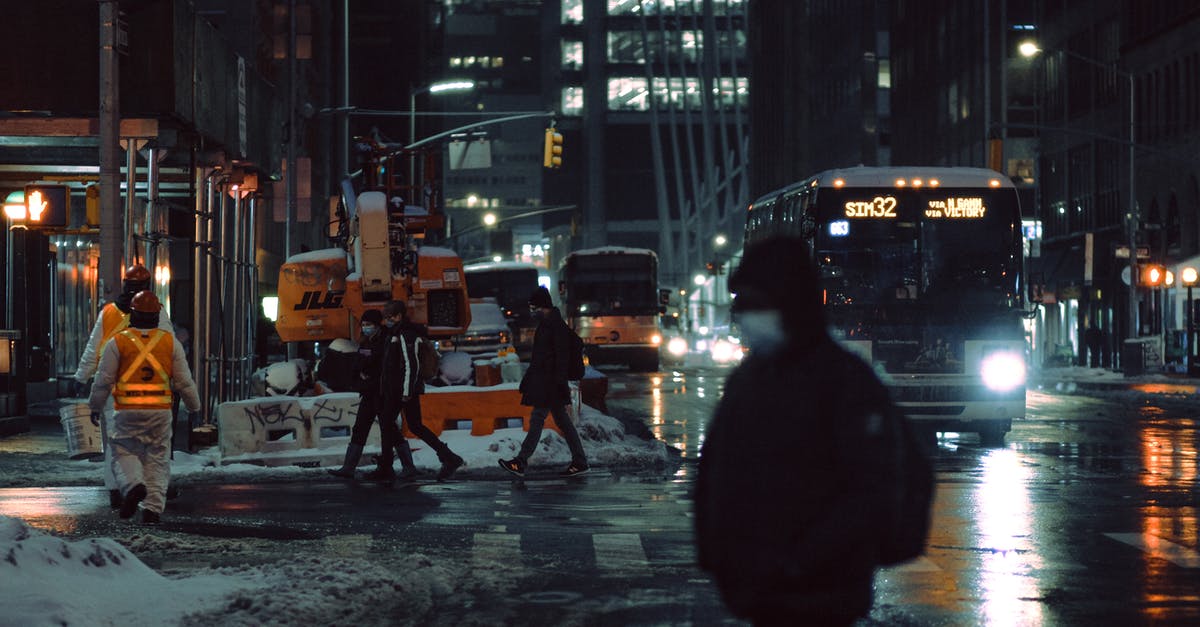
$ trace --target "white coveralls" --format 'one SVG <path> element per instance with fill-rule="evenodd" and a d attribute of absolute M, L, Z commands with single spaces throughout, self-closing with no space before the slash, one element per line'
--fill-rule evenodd
<path fill-rule="evenodd" d="M 100 361 L 101 350 L 111 337 L 128 326 L 129 315 L 118 308 L 115 302 L 109 302 L 102 307 L 94 325 L 73 377 L 79 384 L 84 384 L 95 375 Z M 109 490 L 119 489 L 112 472 L 112 447 L 108 437 L 113 431 L 112 423 L 114 410 L 111 398 L 104 409 L 100 423 L 102 444 L 104 453 L 103 475 L 105 488 Z M 174 333 L 173 326 L 169 319 L 160 313 L 158 328 Z"/>
<path fill-rule="evenodd" d="M 119 332 L 104 346 L 89 400 L 91 412 L 101 411 L 112 392 L 116 409 L 111 436 L 113 455 L 111 469 L 122 495 L 138 484 L 144 484 L 148 491 L 142 508 L 158 513 L 164 509 L 170 472 L 169 451 L 169 436 L 172 417 L 172 390 L 179 392 L 188 411 L 200 411 L 201 403 L 182 346 L 171 333 L 158 329 L 127 328 Z"/>

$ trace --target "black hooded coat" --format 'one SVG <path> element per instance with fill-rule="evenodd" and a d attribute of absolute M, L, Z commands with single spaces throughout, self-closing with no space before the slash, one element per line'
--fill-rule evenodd
<path fill-rule="evenodd" d="M 807 262 L 804 244 L 791 242 L 755 257 L 748 248 L 743 264 L 731 278 L 731 289 L 755 308 L 779 308 L 788 339 L 785 346 L 769 352 L 751 353 L 728 379 L 701 451 L 695 503 L 695 520 L 700 568 L 712 573 L 731 612 L 758 621 L 781 621 L 803 624 L 845 623 L 866 614 L 871 607 L 873 574 L 879 560 L 880 522 L 886 519 L 892 484 L 884 479 L 898 472 L 893 434 L 888 430 L 889 419 L 897 416 L 886 391 L 869 366 L 837 345 L 827 334 L 815 279 Z"/>
<path fill-rule="evenodd" d="M 570 403 L 570 391 L 568 381 L 569 344 L 572 331 L 566 324 L 557 308 L 552 308 L 548 314 L 540 320 L 536 329 L 531 351 L 530 364 L 520 384 L 523 405 L 535 407 L 559 407 Z"/>

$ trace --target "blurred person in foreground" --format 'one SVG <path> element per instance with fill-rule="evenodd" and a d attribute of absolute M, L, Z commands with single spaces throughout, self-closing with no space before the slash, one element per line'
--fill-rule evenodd
<path fill-rule="evenodd" d="M 886 479 L 900 472 L 888 416 L 895 416 L 885 388 L 866 364 L 837 345 L 827 332 L 817 278 L 804 240 L 778 237 L 751 244 L 730 280 L 734 320 L 750 353 L 729 377 L 701 451 L 695 502 L 695 519 L 700 567 L 712 574 L 729 610 L 759 625 L 848 625 L 871 610 L 873 576 L 880 560 L 880 521 L 886 520 L 893 484 Z"/>

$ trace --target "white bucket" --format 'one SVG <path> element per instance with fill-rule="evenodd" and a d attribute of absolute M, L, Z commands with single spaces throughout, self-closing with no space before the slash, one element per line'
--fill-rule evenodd
<path fill-rule="evenodd" d="M 81 459 L 103 454 L 103 447 L 100 424 L 93 422 L 88 404 L 82 401 L 64 403 L 60 409 L 60 417 L 67 444 L 68 458 L 73 459 Z"/>

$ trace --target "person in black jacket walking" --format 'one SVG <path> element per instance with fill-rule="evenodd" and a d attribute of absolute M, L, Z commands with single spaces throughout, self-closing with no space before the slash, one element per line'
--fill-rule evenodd
<path fill-rule="evenodd" d="M 546 416 L 551 414 L 568 445 L 573 460 L 559 475 L 574 476 L 588 472 L 589 467 L 577 430 L 566 408 L 571 399 L 568 378 L 569 346 L 571 330 L 566 324 L 557 308 L 553 306 L 549 291 L 540 285 L 532 294 L 529 304 L 538 322 L 533 343 L 530 364 L 520 384 L 523 405 L 533 406 L 528 432 L 516 457 L 499 461 L 500 466 L 514 475 L 523 476 L 529 459 L 535 450 L 542 433 Z"/>
<path fill-rule="evenodd" d="M 699 565 L 713 576 L 727 606 L 736 615 L 760 624 L 847 625 L 870 612 L 874 575 L 880 559 L 884 523 L 896 498 L 893 478 L 901 474 L 893 428 L 895 411 L 884 387 L 867 364 L 838 346 L 826 331 L 818 283 L 803 240 L 777 237 L 751 245 L 730 279 L 734 316 L 750 354 L 729 377 L 702 447 L 694 506 Z"/>
<path fill-rule="evenodd" d="M 383 373 L 385 414 L 393 425 L 401 414 L 410 431 L 435 451 L 441 464 L 437 477 L 441 481 L 450 478 L 465 462 L 422 423 L 420 397 L 423 393 L 425 384 L 420 376 L 419 353 L 421 343 L 430 341 L 426 327 L 408 320 L 406 303 L 402 301 L 391 301 L 384 307 L 384 316 L 392 323 L 391 332 L 384 358 Z M 385 473 L 391 470 L 392 459 L 385 447 L 384 455 L 380 458 L 379 471 Z M 388 438 L 403 438 L 398 427 Z"/>
<path fill-rule="evenodd" d="M 403 469 L 400 478 L 407 479 L 415 477 L 417 473 L 407 441 L 390 433 L 391 429 L 398 429 L 393 418 L 389 423 L 382 411 L 382 400 L 381 377 L 383 357 L 390 336 L 383 327 L 383 317 L 379 310 L 372 309 L 364 312 L 361 319 L 358 370 L 354 389 L 360 393 L 360 402 L 343 464 L 340 468 L 327 470 L 332 475 L 345 478 L 354 478 L 370 429 L 378 416 L 381 429 L 381 443 L 385 432 L 400 457 Z M 367 478 L 378 478 L 369 474 Z"/>

